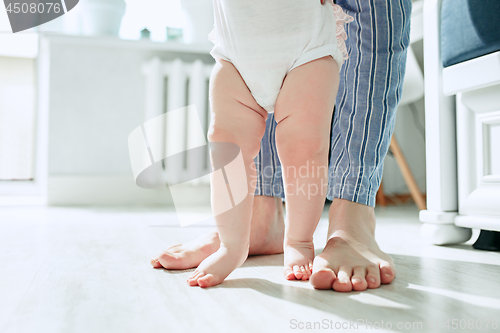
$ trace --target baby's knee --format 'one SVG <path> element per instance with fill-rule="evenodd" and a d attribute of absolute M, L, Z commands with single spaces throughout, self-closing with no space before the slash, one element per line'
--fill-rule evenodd
<path fill-rule="evenodd" d="M 253 158 L 260 152 L 260 141 L 264 133 L 266 126 L 264 119 L 256 119 L 251 125 L 247 124 L 251 129 L 240 127 L 231 122 L 223 121 L 219 122 L 216 120 L 211 123 L 207 136 L 209 142 L 228 142 L 236 144 L 241 150 L 244 157 Z"/>
<path fill-rule="evenodd" d="M 329 141 L 327 137 L 315 135 L 303 136 L 305 135 L 293 135 L 286 137 L 276 137 L 276 143 L 278 148 L 280 159 L 282 159 L 285 164 L 299 164 L 308 160 L 315 160 L 327 156 L 329 147 Z"/>
<path fill-rule="evenodd" d="M 212 121 L 210 124 L 207 134 L 207 138 L 209 142 L 225 142 L 229 139 L 230 135 L 230 132 L 224 127 L 226 126 L 221 126 L 218 122 Z"/>

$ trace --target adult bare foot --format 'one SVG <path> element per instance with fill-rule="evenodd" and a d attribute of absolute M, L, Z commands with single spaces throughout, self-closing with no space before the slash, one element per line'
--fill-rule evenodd
<path fill-rule="evenodd" d="M 378 288 L 381 284 L 387 284 L 392 282 L 396 274 L 395 266 L 392 257 L 381 251 L 375 240 L 375 215 L 373 207 L 342 199 L 335 198 L 331 205 L 329 212 L 329 220 L 328 241 L 322 253 L 315 257 L 313 264 L 313 273 L 310 278 L 311 285 L 317 289 L 332 289 L 345 292 L 353 290 L 360 291 L 370 288 Z"/>
<path fill-rule="evenodd" d="M 252 216 L 249 255 L 276 254 L 283 252 L 284 224 L 282 202 L 280 198 L 264 196 L 255 196 Z M 177 269 L 186 269 L 198 267 L 203 260 L 217 251 L 221 245 L 217 231 L 213 230 L 207 234 L 203 235 L 192 241 L 185 244 L 174 245 L 163 252 L 157 257 L 152 259 L 151 263 L 154 268 Z"/>
<path fill-rule="evenodd" d="M 220 245 L 220 241 L 216 229 L 187 243 L 175 245 L 170 247 L 165 251 L 162 252 L 158 257 L 151 259 L 151 263 L 154 268 L 177 269 L 187 269 L 196 267 L 206 258 L 218 250 Z"/>

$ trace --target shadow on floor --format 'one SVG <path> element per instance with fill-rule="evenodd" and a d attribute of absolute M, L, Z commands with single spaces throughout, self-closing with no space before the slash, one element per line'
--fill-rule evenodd
<path fill-rule="evenodd" d="M 341 293 L 330 290 L 313 290 L 304 281 L 297 281 L 297 286 L 285 285 L 263 279 L 253 278 L 230 279 L 213 288 L 244 288 L 251 289 L 268 296 L 281 299 L 335 315 L 350 320 L 362 319 L 375 322 L 396 318 L 400 321 L 408 320 L 414 322 L 419 320 L 427 325 L 439 319 L 439 325 L 444 325 L 446 317 L 451 313 L 455 314 L 455 318 L 475 319 L 479 318 L 496 319 L 500 308 L 500 282 L 497 277 L 500 272 L 500 266 L 412 256 L 391 254 L 395 261 L 397 269 L 397 276 L 393 283 L 362 292 Z"/>

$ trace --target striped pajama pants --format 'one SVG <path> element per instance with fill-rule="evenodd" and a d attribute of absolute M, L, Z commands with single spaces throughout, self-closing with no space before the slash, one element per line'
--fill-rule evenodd
<path fill-rule="evenodd" d="M 346 43 L 350 58 L 343 64 L 340 74 L 340 82 L 332 124 L 327 199 L 340 198 L 374 207 L 376 194 L 382 179 L 384 159 L 387 153 L 394 128 L 397 106 L 401 96 L 406 63 L 406 57 L 409 40 L 411 9 L 411 0 L 337 0 L 336 2 L 350 15 L 354 17 L 354 21 L 346 25 L 347 38 Z M 261 143 L 261 149 L 255 161 L 258 176 L 255 194 L 285 198 L 282 176 L 282 171 L 275 144 L 275 136 L 276 122 L 273 114 L 269 114 L 266 125 L 266 131 Z"/>

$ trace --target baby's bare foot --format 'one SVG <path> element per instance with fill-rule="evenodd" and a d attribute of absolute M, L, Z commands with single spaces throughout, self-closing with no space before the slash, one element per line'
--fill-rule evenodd
<path fill-rule="evenodd" d="M 230 273 L 243 264 L 248 255 L 248 245 L 242 245 L 235 244 L 228 248 L 221 243 L 220 248 L 214 253 L 201 262 L 199 266 L 187 280 L 188 284 L 191 286 L 199 286 L 203 288 L 217 285 L 223 282 L 223 281 Z"/>
<path fill-rule="evenodd" d="M 295 241 L 286 237 L 284 244 L 284 275 L 287 280 L 308 280 L 312 273 L 312 269 L 314 256 L 314 245 L 312 241 Z"/>

